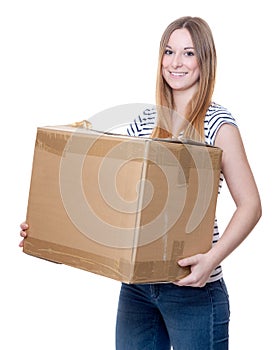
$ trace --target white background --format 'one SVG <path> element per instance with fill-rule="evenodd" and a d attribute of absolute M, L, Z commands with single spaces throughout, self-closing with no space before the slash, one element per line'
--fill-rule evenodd
<path fill-rule="evenodd" d="M 236 1 L 162 1 L 152 2 L 140 0 L 135 2 L 128 1 L 40 0 L 7 0 L 0 3 L 0 48 L 1 178 L 1 259 L 0 314 L 1 326 L 0 349 L 16 349 L 114 349 L 114 334 L 117 303 L 120 283 L 76 269 L 43 261 L 23 254 L 19 248 L 19 224 L 25 219 L 32 163 L 32 159 L 37 126 L 64 124 L 85 119 L 103 110 L 120 104 L 145 102 L 153 103 L 159 39 L 165 27 L 176 18 L 185 15 L 197 15 L 207 20 L 214 34 L 218 55 L 218 72 L 215 100 L 228 108 L 237 119 L 256 180 L 262 197 L 263 217 L 250 236 L 223 264 L 224 272 L 231 299 L 231 350 L 248 349 L 274 349 L 273 323 L 269 317 L 273 316 L 273 293 L 272 289 L 273 267 L 273 203 L 273 179 L 270 169 L 273 158 L 273 87 L 273 49 L 272 26 L 273 20 L 271 2 L 266 0 L 246 2 Z M 218 205 L 218 215 L 221 228 L 225 226 L 234 207 L 225 187 Z"/>

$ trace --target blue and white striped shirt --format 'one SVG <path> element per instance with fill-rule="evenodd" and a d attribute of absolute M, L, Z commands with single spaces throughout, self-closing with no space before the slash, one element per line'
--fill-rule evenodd
<path fill-rule="evenodd" d="M 209 107 L 206 113 L 204 121 L 204 125 L 205 143 L 209 145 L 214 145 L 216 136 L 219 129 L 223 124 L 227 123 L 232 125 L 237 126 L 236 122 L 229 111 L 225 108 L 220 105 L 213 102 Z M 150 107 L 146 109 L 128 126 L 127 131 L 128 135 L 132 136 L 145 137 L 149 137 L 153 129 L 156 125 L 156 120 L 157 116 L 156 109 Z M 209 282 L 213 282 L 223 277 L 221 266 L 217 266 L 212 273 L 208 281 Z M 218 228 L 217 219 L 215 218 L 213 237 L 213 246 L 218 241 L 220 236 Z M 221 172 L 219 184 L 219 189 L 218 193 L 220 193 L 223 181 L 223 173 Z"/>

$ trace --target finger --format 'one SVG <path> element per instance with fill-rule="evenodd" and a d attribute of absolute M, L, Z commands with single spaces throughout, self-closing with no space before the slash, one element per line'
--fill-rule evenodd
<path fill-rule="evenodd" d="M 21 242 L 20 240 L 19 246 L 21 249 L 24 245 L 24 240 L 22 240 Z"/>
<path fill-rule="evenodd" d="M 173 283 L 178 286 L 191 286 L 191 279 L 190 279 L 186 277 L 182 279 L 181 280 L 175 281 Z"/>
<path fill-rule="evenodd" d="M 25 222 L 24 222 L 20 224 L 20 228 L 23 230 L 29 229 L 28 228 L 28 224 Z"/>
<path fill-rule="evenodd" d="M 196 287 L 200 287 L 198 288 L 205 287 L 203 286 L 207 283 L 201 281 L 201 280 L 195 278 L 191 275 L 189 275 L 184 278 L 180 280 L 173 282 L 175 285 L 179 286 Z"/>
<path fill-rule="evenodd" d="M 189 258 L 185 258 L 178 261 L 179 266 L 184 267 L 193 265 L 196 260 L 194 257 L 187 257 Z"/>
<path fill-rule="evenodd" d="M 27 233 L 23 230 L 20 231 L 20 236 L 24 238 L 27 236 Z"/>

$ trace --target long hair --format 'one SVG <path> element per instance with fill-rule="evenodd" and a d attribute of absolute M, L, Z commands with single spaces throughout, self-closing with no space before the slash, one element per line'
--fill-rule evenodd
<path fill-rule="evenodd" d="M 171 137 L 171 131 L 160 127 L 161 121 L 164 126 L 167 111 L 173 111 L 175 108 L 172 90 L 163 77 L 162 72 L 162 60 L 170 37 L 173 31 L 184 28 L 188 30 L 192 39 L 199 68 L 200 74 L 197 93 L 193 96 L 186 109 L 186 115 L 184 116 L 188 125 L 183 136 L 195 139 L 199 139 L 199 141 L 204 141 L 204 118 L 207 110 L 211 102 L 215 84 L 216 72 L 216 66 L 217 62 L 215 46 L 211 30 L 207 23 L 202 19 L 198 17 L 193 17 L 188 16 L 179 18 L 171 23 L 166 29 L 163 34 L 160 43 L 156 87 L 156 103 L 158 115 L 158 119 L 160 123 L 153 132 L 152 137 Z"/>

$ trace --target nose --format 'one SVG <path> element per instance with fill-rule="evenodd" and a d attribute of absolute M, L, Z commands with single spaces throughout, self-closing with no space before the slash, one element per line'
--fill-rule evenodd
<path fill-rule="evenodd" d="M 179 68 L 183 66 L 183 57 L 179 54 L 178 53 L 173 56 L 172 65 L 173 68 Z"/>

